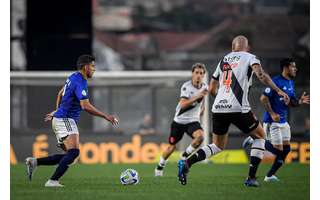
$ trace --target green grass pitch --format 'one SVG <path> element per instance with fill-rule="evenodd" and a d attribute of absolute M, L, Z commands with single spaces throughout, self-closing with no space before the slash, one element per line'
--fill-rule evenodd
<path fill-rule="evenodd" d="M 301 200 L 310 198 L 309 187 L 310 189 L 309 177 L 310 173 L 309 169 L 309 165 L 295 164 L 289 164 L 280 169 L 278 176 L 282 182 L 274 183 L 264 183 L 262 180 L 270 166 L 266 164 L 261 165 L 258 172 L 258 177 L 261 187 L 257 188 L 248 188 L 243 185 L 244 180 L 247 174 L 248 165 L 197 164 L 193 166 L 188 178 L 188 183 L 185 187 L 179 184 L 177 178 L 177 165 L 169 163 L 166 168 L 164 177 L 156 178 L 153 175 L 155 165 L 145 164 L 129 164 L 85 165 L 78 164 L 71 166 L 60 182 L 66 186 L 63 188 L 45 188 L 44 184 L 53 172 L 54 168 L 45 166 L 38 168 L 33 177 L 32 182 L 27 181 L 25 165 L 19 164 L 11 167 L 10 195 L 12 200 L 88 200 L 101 199 L 105 200 L 109 199 L 124 200 L 132 199 L 143 200 L 164 200 L 175 199 L 198 200 L 202 199 L 221 200 L 248 200 L 252 199 L 257 200 L 277 200 L 275 199 Z M 119 179 L 120 173 L 127 168 L 131 168 L 135 169 L 139 172 L 140 182 L 138 185 L 128 186 L 121 185 Z"/>

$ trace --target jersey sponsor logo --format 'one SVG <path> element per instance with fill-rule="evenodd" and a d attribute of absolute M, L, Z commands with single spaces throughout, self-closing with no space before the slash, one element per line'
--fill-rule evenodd
<path fill-rule="evenodd" d="M 241 57 L 242 56 L 232 56 L 228 57 L 224 57 L 223 61 L 226 62 L 230 63 L 239 61 Z"/>
<path fill-rule="evenodd" d="M 216 110 L 217 109 L 231 109 L 232 107 L 232 105 L 228 104 L 227 105 L 228 101 L 227 99 L 222 99 L 222 101 L 221 99 L 217 105 L 215 105 Z"/>
<path fill-rule="evenodd" d="M 227 99 L 223 99 L 219 101 L 220 104 L 224 104 L 228 103 L 228 100 Z"/>
<path fill-rule="evenodd" d="M 84 96 L 88 95 L 87 94 L 85 90 L 82 90 L 82 95 Z"/>
<path fill-rule="evenodd" d="M 215 104 L 215 109 L 231 109 L 232 107 L 232 105 L 228 104 L 223 105 L 225 104 L 217 104 L 216 106 Z"/>

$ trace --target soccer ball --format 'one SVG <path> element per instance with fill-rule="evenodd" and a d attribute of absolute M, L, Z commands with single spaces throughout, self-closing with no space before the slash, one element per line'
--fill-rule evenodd
<path fill-rule="evenodd" d="M 127 169 L 121 173 L 120 180 L 121 184 L 126 185 L 134 185 L 139 183 L 139 176 L 137 171 L 133 169 Z"/>

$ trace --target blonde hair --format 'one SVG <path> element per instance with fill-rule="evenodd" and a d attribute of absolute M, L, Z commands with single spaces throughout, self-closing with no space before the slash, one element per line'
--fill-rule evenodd
<path fill-rule="evenodd" d="M 248 40 L 245 36 L 241 35 L 239 35 L 235 37 L 232 42 L 232 51 L 241 51 L 245 50 L 245 51 L 247 50 L 249 45 L 248 44 Z"/>

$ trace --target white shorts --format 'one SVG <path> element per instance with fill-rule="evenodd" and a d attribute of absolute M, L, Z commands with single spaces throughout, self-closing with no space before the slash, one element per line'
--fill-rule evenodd
<path fill-rule="evenodd" d="M 266 140 L 268 140 L 274 145 L 282 145 L 283 143 L 283 141 L 290 141 L 291 137 L 291 133 L 290 126 L 287 122 L 285 123 L 278 123 L 272 122 L 274 123 L 263 123 L 263 127 L 266 134 Z"/>
<path fill-rule="evenodd" d="M 53 117 L 52 124 L 52 128 L 54 132 L 57 139 L 58 143 L 63 143 L 63 140 L 67 138 L 67 136 L 74 134 L 79 134 L 78 128 L 76 122 L 71 118 L 57 118 Z"/>

